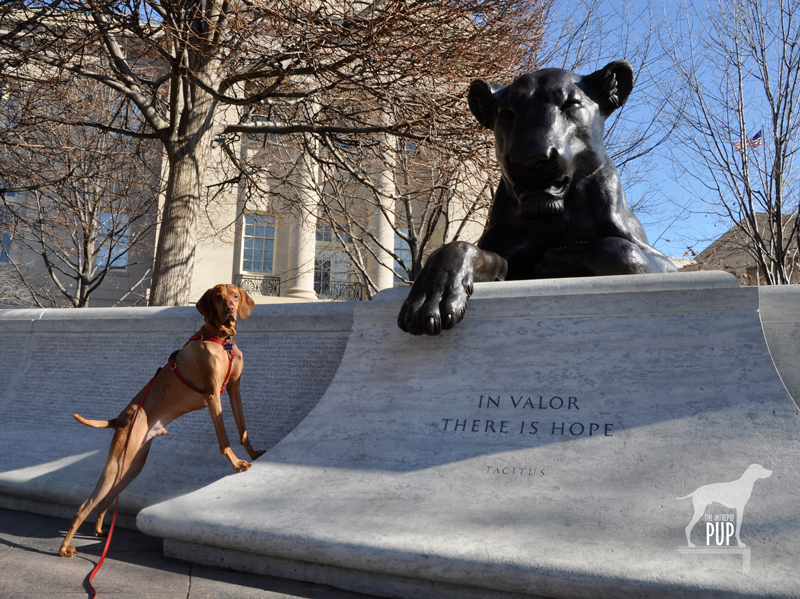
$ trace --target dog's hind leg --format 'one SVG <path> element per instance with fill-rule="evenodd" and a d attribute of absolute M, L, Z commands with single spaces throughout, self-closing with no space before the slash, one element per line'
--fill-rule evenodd
<path fill-rule="evenodd" d="M 78 529 L 92 511 L 109 492 L 116 482 L 124 476 L 137 454 L 136 452 L 129 452 L 125 457 L 125 463 L 122 463 L 123 450 L 129 428 L 125 427 L 116 430 L 111 445 L 105 466 L 92 493 L 77 510 L 70 527 L 60 547 L 59 554 L 65 557 L 73 557 L 78 552 L 70 544 Z M 137 419 L 131 432 L 129 446 L 136 447 L 140 446 L 147 432 L 146 417 L 141 420 Z"/>
<path fill-rule="evenodd" d="M 691 542 L 691 532 L 693 528 L 703 515 L 704 514 L 706 505 L 697 498 L 693 497 L 694 514 L 692 519 L 685 529 L 687 540 L 688 548 L 696 548 L 695 544 Z"/>
<path fill-rule="evenodd" d="M 152 439 L 146 442 L 139 449 L 129 467 L 118 484 L 112 487 L 109 491 L 97 505 L 97 519 L 94 532 L 95 536 L 101 536 L 104 534 L 103 525 L 105 515 L 111 504 L 115 501 L 117 494 L 122 492 L 138 475 L 144 466 L 152 443 Z"/>

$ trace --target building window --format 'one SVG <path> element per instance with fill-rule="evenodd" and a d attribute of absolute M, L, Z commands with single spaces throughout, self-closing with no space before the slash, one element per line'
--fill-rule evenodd
<path fill-rule="evenodd" d="M 402 261 L 402 265 L 396 260 L 394 260 L 394 283 L 401 283 L 408 279 L 409 275 L 408 272 L 412 267 L 412 256 L 409 243 L 398 234 L 408 235 L 408 229 L 404 228 L 399 228 L 395 234 L 394 249 L 395 255 Z"/>
<path fill-rule="evenodd" d="M 399 152 L 403 152 L 411 156 L 415 156 L 418 152 L 418 148 L 416 144 L 409 140 L 403 138 L 397 137 L 397 149 Z"/>
<path fill-rule="evenodd" d="M 108 264 L 109 268 L 116 270 L 126 270 L 129 246 L 128 225 L 128 214 L 121 212 L 115 214 L 109 211 L 102 211 L 98 219 L 97 226 L 97 236 L 96 241 L 98 249 L 94 264 L 102 270 Z"/>
<path fill-rule="evenodd" d="M 318 220 L 316 231 L 316 248 L 314 268 L 314 290 L 319 298 L 334 299 L 361 299 L 361 284 L 354 281 L 355 277 L 350 257 L 341 244 L 340 239 L 346 244 L 349 240 L 349 236 L 343 228 L 339 228 L 336 232 L 330 223 Z"/>
<path fill-rule="evenodd" d="M 336 245 L 341 245 L 340 238 L 342 243 L 349 243 L 349 236 L 343 225 L 337 225 L 336 232 L 334 229 L 328 222 L 318 220 L 316 226 L 316 238 L 317 246 Z"/>
<path fill-rule="evenodd" d="M 242 271 L 257 273 L 272 273 L 275 235 L 275 217 L 270 215 L 247 213 L 245 217 L 245 229 L 243 239 Z"/>
<path fill-rule="evenodd" d="M 315 257 L 314 286 L 315 292 L 321 297 L 329 297 L 334 294 L 336 289 L 351 282 L 352 272 L 350 259 L 345 250 L 329 248 L 317 248 Z"/>

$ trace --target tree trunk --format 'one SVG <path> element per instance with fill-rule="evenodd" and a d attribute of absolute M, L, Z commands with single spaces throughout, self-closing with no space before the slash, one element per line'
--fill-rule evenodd
<path fill-rule="evenodd" d="M 190 292 L 196 249 L 196 237 L 199 207 L 205 168 L 205 154 L 199 146 L 177 157 L 170 157 L 166 196 L 158 238 L 149 302 L 149 306 L 165 306 L 184 305 L 190 303 Z"/>
<path fill-rule="evenodd" d="M 193 300 L 190 296 L 196 250 L 198 218 L 213 135 L 213 116 L 215 105 L 213 99 L 198 88 L 194 88 L 192 95 L 192 107 L 186 105 L 175 137 L 164 142 L 169 162 L 169 171 L 165 198 L 158 237 L 149 302 L 149 306 L 172 306 L 189 304 Z"/>

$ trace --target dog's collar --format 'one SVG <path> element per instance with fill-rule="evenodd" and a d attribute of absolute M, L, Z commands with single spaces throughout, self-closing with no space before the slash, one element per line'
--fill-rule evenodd
<path fill-rule="evenodd" d="M 205 341 L 215 343 L 222 345 L 224 349 L 229 351 L 229 359 L 233 361 L 234 355 L 233 349 L 236 344 L 233 335 L 230 335 L 226 338 L 222 338 L 210 336 L 205 336 L 200 334 L 196 334 L 191 337 L 187 343 L 193 341 Z"/>
<path fill-rule="evenodd" d="M 212 336 L 207 336 L 199 334 L 196 334 L 190 337 L 189 341 L 207 341 L 222 344 L 224 344 L 228 342 L 235 343 L 234 336 L 230 335 L 225 338 L 221 338 Z"/>

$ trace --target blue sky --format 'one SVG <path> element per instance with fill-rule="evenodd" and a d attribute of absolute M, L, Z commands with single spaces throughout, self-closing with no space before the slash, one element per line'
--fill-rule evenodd
<path fill-rule="evenodd" d="M 551 28 L 551 40 L 557 39 L 563 25 L 571 19 L 577 24 L 589 5 L 595 2 L 596 18 L 592 20 L 595 31 L 588 31 L 588 43 L 575 43 L 568 47 L 550 47 L 552 55 L 544 66 L 556 66 L 570 68 L 584 75 L 616 59 L 627 58 L 641 76 L 629 99 L 623 122 L 616 126 L 621 129 L 618 140 L 637 133 L 636 122 L 647 123 L 657 109 L 654 95 L 647 90 L 655 89 L 646 79 L 650 77 L 669 84 L 669 58 L 661 54 L 657 42 L 658 34 L 665 33 L 663 26 L 652 27 L 648 7 L 658 16 L 677 7 L 668 0 L 631 0 L 627 3 L 623 0 L 556 0 L 556 9 Z M 681 257 L 687 254 L 690 246 L 698 253 L 728 229 L 728 225 L 705 204 L 696 197 L 698 183 L 676 173 L 674 168 L 675 152 L 680 153 L 680 133 L 673 135 L 671 142 L 650 155 L 648 167 L 637 174 L 629 168 L 619 170 L 630 206 L 639 207 L 636 211 L 645 229 L 651 244 L 667 255 Z"/>

